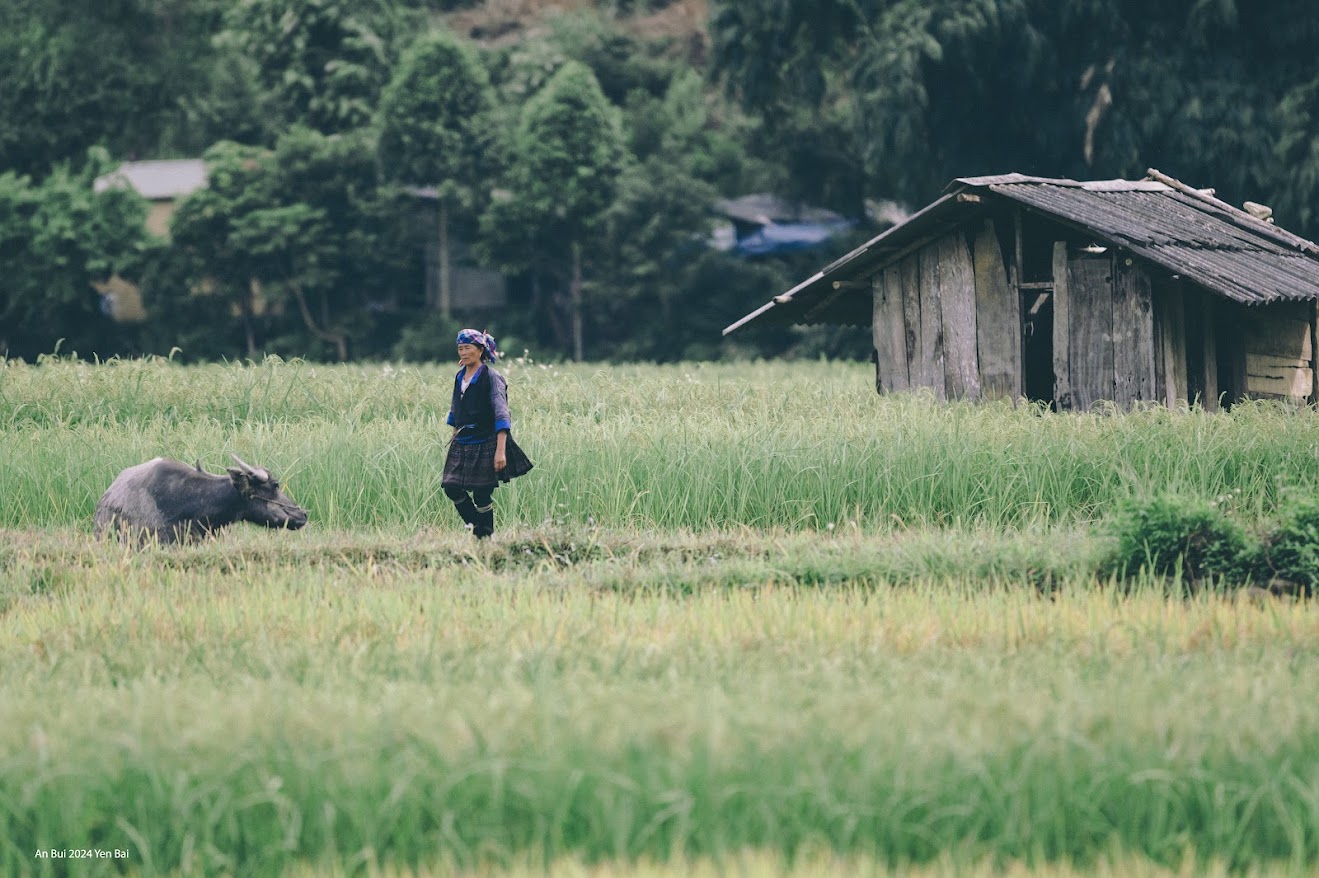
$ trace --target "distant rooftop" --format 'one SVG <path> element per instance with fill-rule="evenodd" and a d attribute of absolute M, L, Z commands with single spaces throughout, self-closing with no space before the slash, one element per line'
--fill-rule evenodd
<path fill-rule="evenodd" d="M 115 186 L 128 186 L 150 200 L 161 200 L 177 198 L 187 195 L 206 185 L 207 173 L 204 161 L 200 159 L 178 159 L 125 162 L 116 170 L 97 178 L 94 184 L 94 190 L 100 192 Z"/>
<path fill-rule="evenodd" d="M 841 215 L 827 209 L 807 206 L 789 201 L 773 194 L 759 193 L 732 199 L 722 199 L 716 202 L 716 210 L 733 220 L 755 225 L 798 223 L 836 223 L 846 221 Z"/>

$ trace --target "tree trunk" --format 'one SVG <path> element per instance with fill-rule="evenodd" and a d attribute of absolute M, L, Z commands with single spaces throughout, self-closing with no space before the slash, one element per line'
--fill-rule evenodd
<path fill-rule="evenodd" d="M 254 322 L 254 313 L 252 281 L 250 281 L 242 292 L 240 307 L 245 336 L 248 359 L 255 359 L 256 353 Z"/>
<path fill-rule="evenodd" d="M 438 259 L 439 289 L 438 310 L 445 319 L 451 318 L 452 306 L 450 268 L 450 252 L 448 230 L 449 211 L 445 200 L 442 196 L 439 200 L 438 223 Z"/>
<path fill-rule="evenodd" d="M 330 342 L 335 345 L 338 358 L 341 362 L 346 362 L 348 358 L 347 335 L 343 332 L 330 332 L 317 326 L 312 314 L 308 306 L 304 292 L 299 284 L 290 284 L 304 323 L 314 336 L 324 341 Z"/>
<path fill-rule="evenodd" d="M 581 245 L 575 242 L 572 245 L 572 278 L 570 287 L 571 301 L 571 320 L 574 361 L 579 362 L 583 361 L 583 329 L 582 296 Z"/>

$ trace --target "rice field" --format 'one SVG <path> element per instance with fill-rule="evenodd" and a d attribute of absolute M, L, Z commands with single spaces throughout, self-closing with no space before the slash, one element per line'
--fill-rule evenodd
<path fill-rule="evenodd" d="M 1165 410 L 1061 416 L 1027 406 L 937 404 L 922 396 L 877 397 L 869 366 L 833 363 L 550 367 L 525 360 L 505 363 L 517 437 L 538 468 L 496 494 L 498 533 L 487 545 L 465 535 L 439 487 L 451 369 L 278 362 L 187 367 L 161 360 L 0 366 L 0 867 L 5 874 L 264 875 L 1308 875 L 1319 869 L 1319 624 L 1313 603 L 1210 589 L 1185 597 L 1179 583 L 1143 574 L 1120 584 L 1095 573 L 1110 541 L 1105 525 L 1118 503 L 1157 490 L 1213 499 L 1249 526 L 1316 487 L 1319 432 L 1313 412 L 1257 403 L 1221 415 Z M 137 552 L 91 538 L 91 509 L 118 469 L 164 454 L 219 470 L 233 453 L 276 472 L 312 517 L 306 530 L 280 534 L 238 524 L 210 542 Z"/>

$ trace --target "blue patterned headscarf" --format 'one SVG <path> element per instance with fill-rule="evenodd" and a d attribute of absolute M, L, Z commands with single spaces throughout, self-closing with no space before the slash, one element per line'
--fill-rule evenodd
<path fill-rule="evenodd" d="M 457 336 L 457 344 L 468 344 L 483 347 L 483 360 L 496 361 L 498 356 L 495 340 L 492 336 L 482 330 L 467 328 L 461 330 Z"/>

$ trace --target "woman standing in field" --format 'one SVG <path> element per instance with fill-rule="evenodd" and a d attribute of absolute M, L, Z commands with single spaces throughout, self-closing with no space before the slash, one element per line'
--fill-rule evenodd
<path fill-rule="evenodd" d="M 497 359 L 495 340 L 482 330 L 462 329 L 457 336 L 457 352 L 461 368 L 455 377 L 450 410 L 446 421 L 452 428 L 441 486 L 477 539 L 488 538 L 494 531 L 493 493 L 501 480 L 505 482 L 529 472 L 534 465 L 512 439 L 506 379 L 488 365 Z"/>

